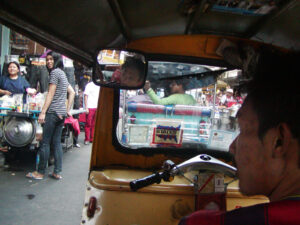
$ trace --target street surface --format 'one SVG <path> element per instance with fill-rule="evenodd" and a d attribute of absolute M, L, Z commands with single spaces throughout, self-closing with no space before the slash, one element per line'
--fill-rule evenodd
<path fill-rule="evenodd" d="M 84 202 L 85 186 L 87 181 L 89 169 L 89 165 L 92 145 L 83 145 L 84 132 L 81 132 L 79 139 L 80 148 L 73 147 L 63 154 L 63 165 L 62 180 L 55 180 L 47 176 L 42 180 L 31 180 L 25 177 L 26 173 L 35 170 L 34 154 L 22 154 L 17 161 L 4 168 L 0 168 L 0 225 L 78 225 L 81 221 L 81 212 Z M 53 166 L 49 166 L 46 175 L 53 171 Z"/>

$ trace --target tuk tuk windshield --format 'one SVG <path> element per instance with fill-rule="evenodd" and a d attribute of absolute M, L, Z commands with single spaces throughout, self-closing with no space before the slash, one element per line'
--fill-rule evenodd
<path fill-rule="evenodd" d="M 183 63 L 154 61 L 148 63 L 148 72 L 146 84 L 143 89 L 137 90 L 120 90 L 119 113 L 119 119 L 116 131 L 116 135 L 120 144 L 127 148 L 137 150 L 143 148 L 166 148 L 170 147 L 174 148 L 208 150 L 228 151 L 230 144 L 238 134 L 238 128 L 235 116 L 243 101 L 243 96 L 239 95 L 235 88 L 239 81 L 240 77 L 240 70 L 232 70 L 222 67 Z"/>

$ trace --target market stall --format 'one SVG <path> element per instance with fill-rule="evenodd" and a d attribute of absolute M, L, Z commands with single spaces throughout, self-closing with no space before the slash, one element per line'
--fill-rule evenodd
<path fill-rule="evenodd" d="M 38 93 L 36 96 L 32 97 L 27 96 L 25 104 L 23 101 L 23 95 L 4 96 L 0 98 L 0 106 L 1 126 L 2 130 L 1 141 L 2 145 L 6 145 L 10 148 L 20 149 L 25 150 L 36 150 L 39 146 L 39 142 L 42 138 L 42 128 L 37 120 L 45 99 L 46 93 L 42 94 Z M 63 149 L 66 150 L 73 146 L 72 133 L 72 127 L 74 123 L 65 122 L 64 128 L 65 132 L 62 138 Z M 86 111 L 82 109 L 78 109 L 76 110 L 71 110 L 71 115 L 77 115 Z"/>

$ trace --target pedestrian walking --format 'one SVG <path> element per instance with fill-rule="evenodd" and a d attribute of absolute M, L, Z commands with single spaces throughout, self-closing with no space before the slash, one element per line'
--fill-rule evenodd
<path fill-rule="evenodd" d="M 85 139 L 84 144 L 88 144 L 93 142 L 94 131 L 96 116 L 96 112 L 98 104 L 98 100 L 100 89 L 100 87 L 96 85 L 92 82 L 90 82 L 86 85 L 84 93 L 84 100 L 86 112 L 85 134 Z"/>

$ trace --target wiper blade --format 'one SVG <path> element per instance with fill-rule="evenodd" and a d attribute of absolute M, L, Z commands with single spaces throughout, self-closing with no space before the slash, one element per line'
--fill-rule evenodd
<path fill-rule="evenodd" d="M 225 69 L 221 70 L 213 71 L 201 72 L 203 73 L 188 74 L 177 76 L 167 77 L 159 78 L 159 80 L 178 80 L 184 78 L 195 78 L 195 77 L 199 79 L 200 79 L 207 76 L 212 75 L 218 76 L 219 75 L 225 72 L 231 70 L 229 69 Z"/>

